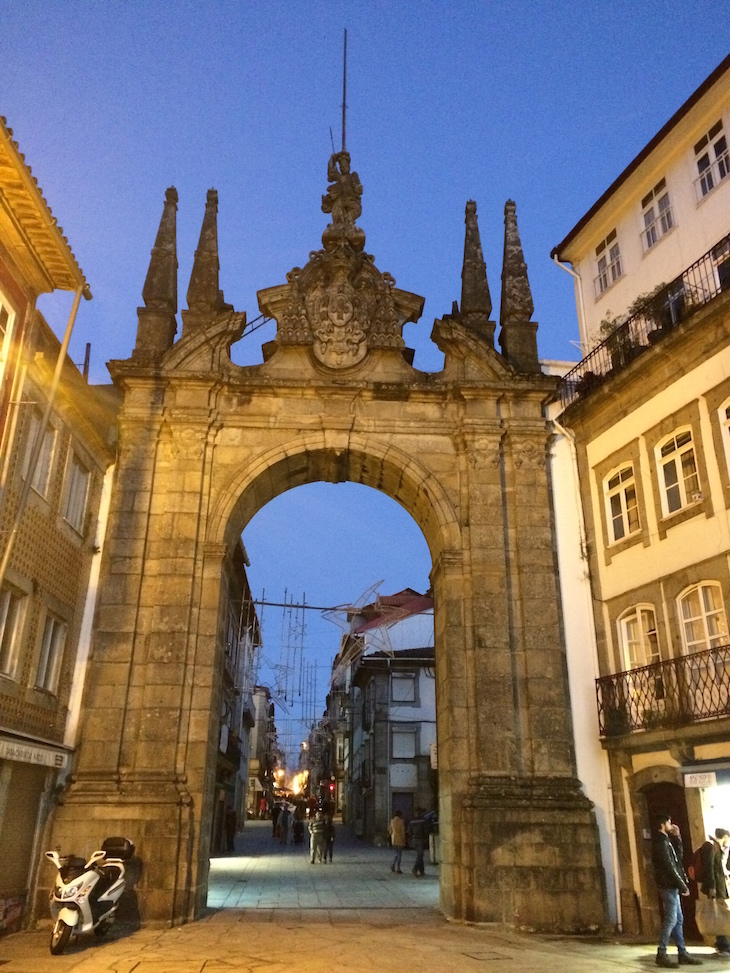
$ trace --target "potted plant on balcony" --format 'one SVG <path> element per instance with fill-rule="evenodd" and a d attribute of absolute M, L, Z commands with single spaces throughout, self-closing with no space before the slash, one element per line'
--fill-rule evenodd
<path fill-rule="evenodd" d="M 604 713 L 605 731 L 605 735 L 610 737 L 614 736 L 618 736 L 628 732 L 631 728 L 630 716 L 626 700 L 612 700 L 606 707 Z"/>

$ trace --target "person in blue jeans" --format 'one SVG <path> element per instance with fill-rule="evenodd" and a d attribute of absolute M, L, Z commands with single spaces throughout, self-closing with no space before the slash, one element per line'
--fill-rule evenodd
<path fill-rule="evenodd" d="M 678 965 L 702 965 L 702 961 L 692 956 L 687 952 L 683 935 L 683 918 L 680 896 L 689 896 L 688 880 L 683 867 L 683 847 L 679 827 L 673 823 L 669 814 L 663 813 L 657 816 L 652 853 L 657 888 L 662 902 L 664 917 L 655 962 L 657 966 L 664 968 L 674 968 Z M 667 948 L 673 936 L 678 950 L 678 964 L 667 956 Z"/>

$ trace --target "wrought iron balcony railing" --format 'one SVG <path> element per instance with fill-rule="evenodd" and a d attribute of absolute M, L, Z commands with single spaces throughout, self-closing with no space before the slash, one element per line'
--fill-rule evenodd
<path fill-rule="evenodd" d="M 604 737 L 614 737 L 633 731 L 682 725 L 730 714 L 730 644 L 600 678 L 596 682 L 600 735 Z"/>
<path fill-rule="evenodd" d="M 730 234 L 715 245 L 712 249 L 652 297 L 570 371 L 564 377 L 559 388 L 560 401 L 564 409 L 576 397 L 586 395 L 602 384 L 607 378 L 622 370 L 646 349 L 659 341 L 679 324 L 724 291 L 730 290 Z"/>

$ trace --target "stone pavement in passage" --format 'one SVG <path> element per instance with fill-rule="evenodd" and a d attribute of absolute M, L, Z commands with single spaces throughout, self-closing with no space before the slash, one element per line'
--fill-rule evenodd
<path fill-rule="evenodd" d="M 249 822 L 237 840 L 236 855 L 212 860 L 208 915 L 196 922 L 173 928 L 146 927 L 135 931 L 121 924 L 103 941 L 87 935 L 72 943 L 61 957 L 52 957 L 48 950 L 50 926 L 0 939 L 0 973 L 331 973 L 485 973 L 530 973 L 552 969 L 565 973 L 615 973 L 654 970 L 654 945 L 634 945 L 611 940 L 572 939 L 513 932 L 497 926 L 472 926 L 448 923 L 438 911 L 438 869 L 428 865 L 425 879 L 415 879 L 410 873 L 414 853 L 405 852 L 402 876 L 390 873 L 390 850 L 370 847 L 338 826 L 333 865 L 311 864 L 303 847 L 283 847 L 272 840 L 270 822 Z M 705 947 L 692 950 L 705 958 L 707 970 L 730 970 L 730 963 L 715 958 L 711 949 Z"/>

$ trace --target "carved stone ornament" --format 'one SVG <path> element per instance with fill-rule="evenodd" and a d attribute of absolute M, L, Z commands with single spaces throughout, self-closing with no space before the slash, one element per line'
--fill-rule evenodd
<path fill-rule="evenodd" d="M 545 468 L 547 459 L 546 454 L 546 448 L 543 442 L 539 443 L 529 440 L 513 442 L 512 449 L 513 460 L 516 468 L 537 469 Z"/>
<path fill-rule="evenodd" d="M 349 283 L 341 282 L 328 290 L 316 300 L 314 310 L 313 331 L 315 337 L 314 352 L 320 362 L 334 368 L 356 364 L 363 359 L 367 351 L 363 303 Z"/>
<path fill-rule="evenodd" d="M 362 189 L 356 173 L 350 173 L 348 153 L 339 153 L 330 159 L 328 174 L 331 184 L 322 200 L 322 211 L 332 214 L 332 223 L 327 226 L 322 238 L 324 249 L 312 252 L 308 263 L 302 268 L 295 267 L 287 275 L 288 284 L 259 292 L 260 309 L 277 320 L 276 343 L 280 346 L 290 345 L 311 346 L 315 358 L 328 368 L 341 369 L 358 365 L 373 348 L 404 349 L 402 327 L 406 320 L 417 320 L 423 300 L 395 288 L 395 279 L 388 273 L 381 273 L 374 265 L 374 258 L 363 250 L 366 235 L 354 222 L 360 215 L 360 196 Z"/>

